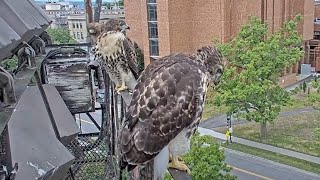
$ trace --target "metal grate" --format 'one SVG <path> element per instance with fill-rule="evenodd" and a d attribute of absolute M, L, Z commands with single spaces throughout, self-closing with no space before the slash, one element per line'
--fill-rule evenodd
<path fill-rule="evenodd" d="M 8 156 L 7 152 L 8 148 L 8 144 L 7 140 L 8 140 L 7 136 L 8 136 L 7 126 L 6 126 L 0 137 L 0 164 L 3 165 L 7 166 L 8 164 L 8 158 L 7 160 Z"/>
<path fill-rule="evenodd" d="M 106 138 L 100 138 L 98 133 L 93 134 L 82 134 L 78 136 L 75 140 L 70 143 L 67 147 L 71 153 L 75 156 L 76 159 L 66 177 L 65 180 L 104 180 L 107 172 L 107 168 L 106 157 L 108 157 L 108 152 L 109 152 Z"/>

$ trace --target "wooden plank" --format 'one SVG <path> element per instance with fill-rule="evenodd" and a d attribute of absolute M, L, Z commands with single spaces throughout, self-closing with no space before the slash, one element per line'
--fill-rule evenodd
<path fill-rule="evenodd" d="M 187 172 L 181 171 L 176 169 L 170 168 L 168 168 L 168 170 L 173 178 L 175 179 L 173 180 L 190 180 L 192 179 L 190 175 L 187 174 Z"/>
<path fill-rule="evenodd" d="M 92 86 L 90 70 L 87 64 L 88 61 L 86 57 L 79 58 L 64 58 L 55 60 L 51 60 L 45 65 L 46 69 L 46 73 L 47 79 L 48 84 L 54 84 L 68 107 L 72 114 L 87 112 L 91 112 L 94 111 L 94 103 L 95 103 L 93 95 L 93 88 Z"/>

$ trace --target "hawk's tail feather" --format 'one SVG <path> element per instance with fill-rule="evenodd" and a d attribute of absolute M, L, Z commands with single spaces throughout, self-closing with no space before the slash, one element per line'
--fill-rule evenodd
<path fill-rule="evenodd" d="M 139 170 L 139 176 L 140 180 L 147 180 L 154 179 L 153 172 L 154 174 L 154 160 L 150 160 L 147 164 L 146 162 L 146 165 L 140 169 Z"/>
<path fill-rule="evenodd" d="M 120 168 L 119 180 L 122 180 L 122 176 L 124 168 L 125 170 L 126 168 L 128 173 L 129 172 L 133 170 L 136 166 L 137 165 L 132 165 L 125 161 L 124 160 L 122 156 L 119 161 L 119 170 Z"/>

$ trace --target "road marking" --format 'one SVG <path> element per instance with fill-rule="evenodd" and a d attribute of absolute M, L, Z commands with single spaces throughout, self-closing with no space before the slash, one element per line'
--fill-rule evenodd
<path fill-rule="evenodd" d="M 258 174 L 256 174 L 252 172 L 241 169 L 233 166 L 228 165 L 234 169 L 244 173 L 250 174 L 250 175 L 254 176 L 267 180 L 275 180 Z"/>
<path fill-rule="evenodd" d="M 94 123 L 89 121 L 84 120 L 79 118 L 76 118 L 76 119 L 86 123 L 94 125 Z"/>

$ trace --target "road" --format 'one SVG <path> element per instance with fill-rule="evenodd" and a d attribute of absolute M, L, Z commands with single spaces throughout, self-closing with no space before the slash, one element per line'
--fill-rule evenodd
<path fill-rule="evenodd" d="M 90 133 L 99 132 L 98 128 L 97 128 L 87 115 L 84 113 L 82 114 L 77 114 L 76 117 L 76 121 L 78 125 L 79 126 L 82 133 Z M 96 120 L 96 121 L 101 127 L 101 110 L 97 110 L 96 112 L 92 112 L 90 113 L 92 117 Z"/>
<path fill-rule="evenodd" d="M 79 126 L 82 133 L 92 133 L 99 132 L 98 128 L 97 128 L 87 115 L 84 113 L 80 113 L 82 114 L 76 114 L 76 121 L 78 125 Z M 100 127 L 101 125 L 102 118 L 102 114 L 101 110 L 97 110 L 94 112 L 90 112 L 91 115 L 99 125 Z M 100 107 L 100 103 L 96 102 L 95 104 L 97 109 L 98 108 Z M 120 114 L 120 103 L 119 101 L 118 113 Z"/>
<path fill-rule="evenodd" d="M 236 175 L 238 180 L 316 180 L 320 179 L 320 175 L 316 175 L 312 173 L 288 166 L 251 155 L 232 150 L 225 149 L 225 154 L 226 158 L 225 162 L 233 168 L 232 173 L 234 175 Z M 80 119 L 78 114 L 76 117 L 79 127 L 81 127 L 82 133 L 86 133 L 99 132 L 94 124 L 86 114 L 80 114 Z M 98 111 L 90 113 L 96 120 L 98 124 L 101 124 L 101 111 Z"/>
<path fill-rule="evenodd" d="M 238 180 L 320 180 L 320 175 L 319 175 L 295 168 L 285 165 L 271 161 L 258 157 L 239 152 L 233 150 L 225 149 L 225 154 L 226 158 L 225 162 L 233 168 L 232 173 L 234 175 L 236 175 Z"/>

